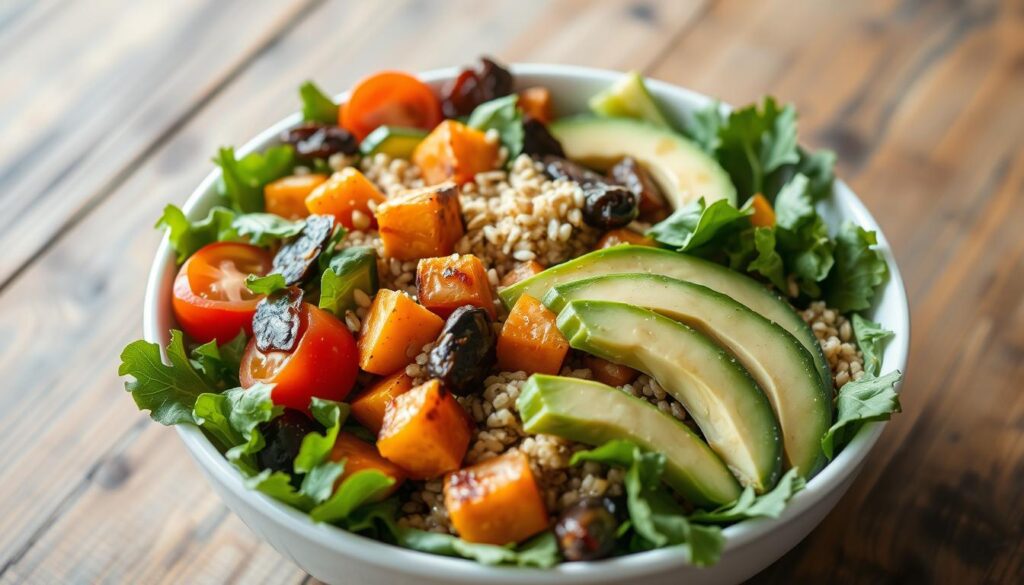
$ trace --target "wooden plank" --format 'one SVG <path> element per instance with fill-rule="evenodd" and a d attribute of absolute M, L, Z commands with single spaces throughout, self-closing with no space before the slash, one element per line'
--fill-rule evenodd
<path fill-rule="evenodd" d="M 366 73 L 386 67 L 419 69 L 469 61 L 485 49 L 506 44 L 530 47 L 523 38 L 539 38 L 535 21 L 551 22 L 548 3 L 491 3 L 481 13 L 475 2 L 424 11 L 421 4 L 330 4 L 309 15 L 293 32 L 272 47 L 154 154 L 153 161 L 131 177 L 0 294 L 0 328 L 15 340 L 60 328 L 60 337 L 46 335 L 53 345 L 49 354 L 17 359 L 3 351 L 0 365 L 20 392 L 0 394 L 0 422 L 12 431 L 0 439 L 13 448 L 0 450 L 0 462 L 15 466 L 23 462 L 45 460 L 52 462 L 34 481 L 34 506 L 1 521 L 8 536 L 8 574 L 31 579 L 73 574 L 72 568 L 119 580 L 147 582 L 154 564 L 169 572 L 195 570 L 212 561 L 191 548 L 175 558 L 171 570 L 149 554 L 164 554 L 164 543 L 133 536 L 140 546 L 118 552 L 126 564 L 107 567 L 109 549 L 76 542 L 87 535 L 64 528 L 66 522 L 88 523 L 80 517 L 91 509 L 104 515 L 102 532 L 88 535 L 91 540 L 121 539 L 134 517 L 126 503 L 141 491 L 125 487 L 139 474 L 143 485 L 175 485 L 184 476 L 172 466 L 135 471 L 130 464 L 123 467 L 133 479 L 107 488 L 98 479 L 113 461 L 144 459 L 143 447 L 134 437 L 139 419 L 127 397 L 119 394 L 114 366 L 120 346 L 137 335 L 142 281 L 158 236 L 149 226 L 169 197 L 180 201 L 210 168 L 205 157 L 222 143 L 238 143 L 296 107 L 295 89 L 300 81 L 313 76 L 329 89 L 338 90 Z M 636 18 L 640 25 L 627 25 L 630 41 L 613 54 L 579 62 L 602 66 L 605 56 L 638 68 L 672 38 L 669 29 L 631 15 L 627 2 L 601 3 L 602 20 L 576 24 L 567 10 L 565 30 L 597 32 L 624 26 L 623 19 Z M 654 10 L 681 30 L 697 12 L 692 3 L 663 3 Z M 176 506 L 202 506 L 186 491 L 163 507 L 146 511 L 151 522 L 170 521 Z M 43 410 L 56 412 L 42 439 L 32 436 L 28 413 Z M 564 47 L 523 53 L 514 57 L 541 61 L 558 59 Z M 16 486 L 0 487 L 0 502 L 22 502 L 30 495 Z M 224 524 L 229 537 L 252 545 L 256 539 L 235 524 Z M 443 42 L 444 49 L 420 50 L 423 45 L 433 43 L 440 29 L 459 32 Z M 665 32 L 654 47 L 637 26 Z M 155 427 L 145 431 L 177 444 L 169 432 Z M 59 547 L 31 544 L 57 537 L 68 540 Z M 122 503 L 102 506 L 91 501 L 94 496 Z M 216 497 L 206 489 L 206 504 L 216 506 Z M 49 367 L 58 358 L 64 362 L 60 369 Z M 159 457 L 184 457 L 179 451 Z M 178 491 L 160 492 L 174 499 Z M 77 242 L 90 241 L 88 251 Z"/>
<path fill-rule="evenodd" d="M 76 222 L 110 189 L 120 183 L 164 136 L 194 114 L 194 108 L 210 99 L 237 70 L 270 42 L 279 28 L 304 10 L 311 0 L 240 2 L 210 2 L 198 0 L 151 4 L 111 0 L 66 3 L 54 8 L 48 2 L 30 6 L 6 28 L 0 28 L 0 50 L 4 51 L 5 65 L 0 71 L 0 86 L 5 97 L 0 103 L 0 124 L 5 138 L 0 144 L 0 203 L 6 211 L 0 218 L 0 245 L 7 251 L 0 259 L 0 288 L 69 224 Z M 224 34 L 232 30 L 246 30 L 249 34 Z"/>

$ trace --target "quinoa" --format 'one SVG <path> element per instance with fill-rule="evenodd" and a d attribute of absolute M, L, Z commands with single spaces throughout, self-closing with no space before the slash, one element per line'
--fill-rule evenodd
<path fill-rule="evenodd" d="M 842 388 L 847 382 L 861 379 L 864 374 L 862 353 L 858 348 L 854 339 L 851 322 L 836 310 L 827 307 L 824 301 L 815 301 L 806 309 L 799 313 L 804 321 L 809 324 L 820 344 L 833 376 L 835 390 Z"/>

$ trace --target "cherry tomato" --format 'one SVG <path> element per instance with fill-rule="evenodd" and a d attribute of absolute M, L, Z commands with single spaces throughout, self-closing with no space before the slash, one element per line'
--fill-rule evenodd
<path fill-rule="evenodd" d="M 192 339 L 204 343 L 215 339 L 220 343 L 231 341 L 242 329 L 250 336 L 252 332 L 252 320 L 257 304 L 262 297 L 251 292 L 245 285 L 245 279 L 250 274 L 265 275 L 272 269 L 272 257 L 267 251 L 247 243 L 221 242 L 206 245 L 190 257 L 180 269 L 173 286 L 172 307 L 178 323 Z"/>
<path fill-rule="evenodd" d="M 331 314 L 306 302 L 301 315 L 300 336 L 295 349 L 290 352 L 274 351 L 264 353 L 257 348 L 254 339 L 249 342 L 241 361 L 240 380 L 243 387 L 249 387 L 258 382 L 275 384 L 271 397 L 274 403 L 297 410 L 308 411 L 311 398 L 315 397 L 337 401 L 344 400 L 353 387 L 358 371 L 358 353 L 354 338 L 343 323 Z"/>
<path fill-rule="evenodd" d="M 419 128 L 430 130 L 442 121 L 440 102 L 429 86 L 412 76 L 399 72 L 382 72 L 364 79 L 355 86 L 348 100 L 339 110 L 339 124 L 361 139 L 381 125 Z"/>

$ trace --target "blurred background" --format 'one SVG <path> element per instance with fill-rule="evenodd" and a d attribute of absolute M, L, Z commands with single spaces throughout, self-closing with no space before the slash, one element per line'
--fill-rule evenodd
<path fill-rule="evenodd" d="M 172 431 L 150 423 L 125 396 L 116 372 L 120 348 L 140 335 L 144 277 L 161 234 L 151 228 L 165 202 L 181 203 L 208 172 L 217 146 L 239 144 L 300 106 L 295 88 L 308 78 L 335 94 L 366 74 L 385 68 L 414 71 L 469 63 L 485 52 L 505 62 L 550 62 L 634 70 L 742 105 L 769 93 L 798 106 L 802 143 L 837 151 L 840 172 L 878 218 L 899 260 L 914 312 L 914 339 L 901 416 L 895 417 L 847 497 L 808 539 L 754 581 L 760 583 L 821 582 L 1020 582 L 1024 566 L 1024 392 L 1024 121 L 1024 1 L 610 0 L 413 1 L 223 0 L 2 0 L 0 9 L 0 405 L 0 582 L 301 583 L 308 577 L 252 535 L 210 490 Z"/>

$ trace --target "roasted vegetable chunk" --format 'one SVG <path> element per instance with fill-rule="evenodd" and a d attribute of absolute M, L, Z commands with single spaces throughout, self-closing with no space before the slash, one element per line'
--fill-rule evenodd
<path fill-rule="evenodd" d="M 537 274 L 544 270 L 544 266 L 535 260 L 531 260 L 527 262 L 519 262 L 508 272 L 501 278 L 500 285 L 503 287 L 510 286 Z"/>
<path fill-rule="evenodd" d="M 569 344 L 556 325 L 556 315 L 536 299 L 528 295 L 522 295 L 516 303 L 504 324 L 498 339 L 497 350 L 498 366 L 505 371 L 523 371 L 530 373 L 557 374 L 569 348 Z"/>
<path fill-rule="evenodd" d="M 413 379 L 402 370 L 392 375 L 382 379 L 366 390 L 351 402 L 351 415 L 359 423 L 376 434 L 380 431 L 383 421 L 387 405 L 393 399 L 411 389 L 413 385 Z"/>
<path fill-rule="evenodd" d="M 417 479 L 430 479 L 458 469 L 468 447 L 471 435 L 471 428 L 468 416 L 451 393 L 445 390 L 438 380 L 431 380 L 393 399 L 387 406 L 382 428 L 378 435 L 377 449 L 386 458 L 406 471 L 409 477 Z"/>
<path fill-rule="evenodd" d="M 476 306 L 484 310 L 492 319 L 496 317 L 493 291 L 484 266 L 480 259 L 473 255 L 454 255 L 442 257 L 421 259 L 418 264 L 416 280 L 418 301 L 435 313 L 443 317 L 450 315 L 456 308 L 466 305 Z"/>
<path fill-rule="evenodd" d="M 295 175 L 282 178 L 270 183 L 264 187 L 264 197 L 267 212 L 292 220 L 306 217 L 310 214 L 305 202 L 310 193 L 327 179 L 327 175 L 310 173 L 306 175 Z"/>
<path fill-rule="evenodd" d="M 340 223 L 349 229 L 366 230 L 372 226 L 373 214 L 372 208 L 385 201 L 385 196 L 356 168 L 348 167 L 333 175 L 310 193 L 304 202 L 310 213 L 331 215 Z"/>
<path fill-rule="evenodd" d="M 405 367 L 420 351 L 423 346 L 436 338 L 444 325 L 443 320 L 402 293 L 382 288 L 377 294 L 362 327 L 358 342 L 360 367 L 365 371 L 381 375 L 389 375 Z"/>
<path fill-rule="evenodd" d="M 488 139 L 484 132 L 474 129 L 454 120 L 445 120 L 434 129 L 415 149 L 412 160 L 421 170 L 425 182 L 431 185 L 449 181 L 453 181 L 460 185 L 472 181 L 477 173 L 493 170 L 498 165 L 499 143 Z"/>
<path fill-rule="evenodd" d="M 432 187 L 411 191 L 401 196 L 392 198 L 377 208 L 376 215 L 385 255 L 401 260 L 414 260 L 422 258 L 451 255 L 455 244 L 464 234 L 457 188 L 454 184 L 447 183 Z"/>
<path fill-rule="evenodd" d="M 378 500 L 382 500 L 394 493 L 405 479 L 405 474 L 400 468 L 384 458 L 380 455 L 375 445 L 363 441 L 351 434 L 343 432 L 338 435 L 330 456 L 330 460 L 338 462 L 344 462 L 344 470 L 336 481 L 336 486 L 355 473 L 361 471 L 369 469 L 378 471 L 394 479 L 396 481 L 388 491 L 378 496 Z"/>

